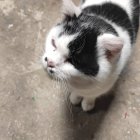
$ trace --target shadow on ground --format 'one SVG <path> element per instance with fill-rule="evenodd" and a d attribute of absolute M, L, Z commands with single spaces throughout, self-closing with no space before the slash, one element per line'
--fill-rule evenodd
<path fill-rule="evenodd" d="M 115 94 L 113 90 L 108 94 L 106 94 L 96 99 L 95 106 L 93 110 L 89 112 L 83 112 L 80 105 L 76 106 L 72 106 L 71 110 L 66 109 L 66 117 L 69 120 L 67 124 L 68 127 L 71 127 L 71 131 L 70 131 L 65 135 L 70 136 L 68 139 L 69 140 L 93 140 L 95 137 L 95 135 L 98 131 L 102 125 L 102 121 L 103 122 L 105 117 L 108 112 L 112 102 L 113 102 L 114 98 L 115 98 Z M 115 86 L 114 90 L 116 88 Z M 64 140 L 66 140 L 65 137 Z"/>

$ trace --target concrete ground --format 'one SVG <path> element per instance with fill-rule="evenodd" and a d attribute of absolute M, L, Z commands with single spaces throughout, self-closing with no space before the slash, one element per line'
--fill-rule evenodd
<path fill-rule="evenodd" d="M 43 51 L 46 33 L 56 21 L 60 15 L 61 0 L 1 0 L 0 3 L 0 140 L 140 140 L 140 46 L 140 36 L 138 39 L 134 53 L 129 65 L 120 78 L 116 86 L 112 92 L 114 95 L 103 97 L 97 100 L 95 108 L 92 113 L 85 113 L 78 107 L 73 107 L 68 103 L 64 88 L 60 88 L 60 85 L 49 79 L 44 71 L 40 62 L 40 57 Z"/>

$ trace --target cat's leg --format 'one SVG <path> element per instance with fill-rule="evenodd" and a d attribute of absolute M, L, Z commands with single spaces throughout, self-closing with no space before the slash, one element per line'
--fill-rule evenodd
<path fill-rule="evenodd" d="M 89 111 L 93 109 L 95 104 L 95 99 L 97 98 L 84 98 L 81 105 L 84 112 L 85 111 Z"/>
<path fill-rule="evenodd" d="M 81 101 L 82 99 L 83 98 L 74 93 L 71 93 L 70 96 L 70 102 L 74 105 L 78 105 Z"/>

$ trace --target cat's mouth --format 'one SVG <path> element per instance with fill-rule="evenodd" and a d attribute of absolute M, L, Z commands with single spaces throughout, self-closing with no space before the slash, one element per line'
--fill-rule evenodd
<path fill-rule="evenodd" d="M 47 68 L 46 70 L 48 74 L 51 78 L 55 76 L 55 69 L 53 68 Z"/>
<path fill-rule="evenodd" d="M 57 79 L 61 80 L 62 79 L 59 75 L 56 69 L 57 68 L 48 68 L 46 69 L 47 73 L 51 79 L 55 80 L 59 80 Z"/>
<path fill-rule="evenodd" d="M 50 75 L 52 75 L 56 72 L 55 71 L 53 68 L 48 68 L 48 70 L 47 70 Z"/>
<path fill-rule="evenodd" d="M 50 78 L 55 78 L 55 70 L 52 68 L 44 67 L 43 66 L 44 70 Z"/>
<path fill-rule="evenodd" d="M 48 77 L 54 80 L 58 79 L 54 71 L 52 70 L 47 70 L 49 69 L 46 70 L 48 76 L 50 76 Z"/>
<path fill-rule="evenodd" d="M 68 75 L 60 69 L 58 68 L 57 70 L 56 68 L 52 69 L 48 68 L 50 69 L 47 69 L 47 72 L 50 78 L 58 81 L 63 81 L 61 82 L 65 81 L 68 81 L 69 79 Z"/>

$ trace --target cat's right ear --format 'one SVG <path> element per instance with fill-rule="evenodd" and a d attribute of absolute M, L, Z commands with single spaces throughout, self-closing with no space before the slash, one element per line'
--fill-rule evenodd
<path fill-rule="evenodd" d="M 63 0 L 63 4 L 62 11 L 63 9 L 63 14 L 67 16 L 71 16 L 71 17 L 75 15 L 77 18 L 81 13 L 81 11 L 80 7 L 76 6 L 73 2 L 72 0 Z"/>
<path fill-rule="evenodd" d="M 107 57 L 109 61 L 111 61 L 118 57 L 119 53 L 120 54 L 123 47 L 124 43 L 122 39 L 122 38 L 109 34 L 103 34 L 105 35 L 100 35 L 102 36 L 98 37 L 98 46 L 104 49 L 105 51 L 106 57 Z"/>

